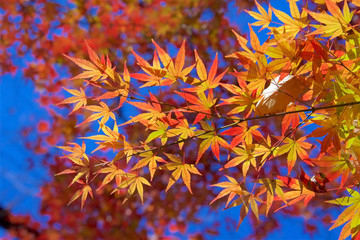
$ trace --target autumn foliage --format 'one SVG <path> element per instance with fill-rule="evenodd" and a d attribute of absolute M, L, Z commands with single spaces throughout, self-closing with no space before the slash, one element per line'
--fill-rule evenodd
<path fill-rule="evenodd" d="M 236 49 L 228 52 L 224 62 L 217 52 L 210 56 L 210 62 L 203 50 L 191 49 L 193 38 L 176 42 L 178 49 L 175 54 L 165 49 L 162 39 L 140 38 L 153 43 L 152 59 L 140 49 L 128 51 L 136 58 L 134 63 L 124 57 L 119 64 L 114 65 L 111 52 L 100 54 L 91 41 L 85 41 L 88 58 L 71 54 L 64 54 L 63 59 L 78 67 L 79 71 L 65 82 L 64 93 L 66 97 L 55 104 L 67 112 L 81 135 L 77 141 L 69 141 L 56 147 L 63 151 L 63 155 L 56 159 L 56 176 L 71 187 L 62 193 L 68 195 L 69 207 L 85 218 L 79 210 L 89 205 L 88 211 L 94 211 L 103 218 L 110 208 L 113 221 L 104 222 L 103 229 L 110 229 L 121 223 L 124 233 L 111 232 L 113 238 L 126 235 L 130 240 L 132 236 L 147 236 L 145 231 L 138 231 L 140 218 L 144 216 L 148 224 L 147 228 L 162 236 L 175 217 L 175 231 L 186 232 L 187 221 L 195 221 L 194 211 L 207 204 L 219 209 L 241 207 L 237 229 L 248 215 L 254 220 L 268 224 L 277 211 L 300 215 L 315 205 L 327 209 L 337 205 L 343 206 L 344 211 L 329 225 L 330 229 L 342 226 L 339 239 L 351 238 L 360 240 L 360 194 L 358 189 L 360 182 L 360 50 L 359 46 L 360 32 L 358 25 L 360 1 L 318 0 L 305 5 L 295 0 L 289 0 L 290 15 L 269 5 L 266 9 L 255 0 L 256 9 L 247 12 L 256 20 L 249 27 L 249 40 L 233 29 L 233 37 L 237 42 Z M 267 41 L 260 41 L 253 26 L 269 35 Z M 110 237 L 101 235 L 101 230 L 93 228 L 88 236 Z M 42 209 L 45 213 L 62 206 L 54 200 L 52 208 Z M 41 123 L 38 131 L 46 131 L 48 125 Z M 188 220 L 176 218 L 182 210 Z M 51 195 L 46 188 L 44 199 L 51 199 Z M 131 216 L 135 220 L 127 224 L 125 216 Z M 70 236 L 71 231 L 63 230 L 63 236 Z"/>
<path fill-rule="evenodd" d="M 237 59 L 239 65 L 238 69 L 218 71 L 218 58 L 217 53 L 208 69 L 195 49 L 193 58 L 186 59 L 184 40 L 176 56 L 172 59 L 167 52 L 153 40 L 155 48 L 152 65 L 133 50 L 137 65 L 142 69 L 137 73 L 129 73 L 125 60 L 121 72 L 115 70 L 108 56 L 98 56 L 87 43 L 89 60 L 66 56 L 84 71 L 69 80 L 83 79 L 84 85 L 78 90 L 66 90 L 73 95 L 59 104 L 75 103 L 72 113 L 80 108 L 88 111 L 88 115 L 78 126 L 85 124 L 98 125 L 98 134 L 82 138 L 95 141 L 97 147 L 92 151 L 111 150 L 115 153 L 110 160 L 102 160 L 87 153 L 85 141 L 80 145 L 73 143 L 60 147 L 65 152 L 63 158 L 72 162 L 72 166 L 59 174 L 75 174 L 71 184 L 77 183 L 79 188 L 68 203 L 80 198 L 81 208 L 88 196 L 93 197 L 93 188 L 98 190 L 107 185 L 114 187 L 111 194 L 120 195 L 124 202 L 137 200 L 133 196 L 139 196 L 141 202 L 149 202 L 145 193 L 154 185 L 158 184 L 155 178 L 168 179 L 164 192 L 180 190 L 170 189 L 181 180 L 191 195 L 193 185 L 202 181 L 206 165 L 216 164 L 220 175 L 225 176 L 225 180 L 206 187 L 222 188 L 220 192 L 210 203 L 226 197 L 225 209 L 241 205 L 239 226 L 250 210 L 257 218 L 303 201 L 305 206 L 314 198 L 325 198 L 320 194 L 327 194 L 327 203 L 349 206 L 334 222 L 333 228 L 345 224 L 339 239 L 348 237 L 359 238 L 358 210 L 359 194 L 356 189 L 360 181 L 359 174 L 360 141 L 358 128 L 360 95 L 358 41 L 360 36 L 357 27 L 351 23 L 354 12 L 350 11 L 348 2 L 344 1 L 341 8 L 334 1 L 326 0 L 324 12 L 314 12 L 305 8 L 299 9 L 295 1 L 289 1 L 291 16 L 270 6 L 267 11 L 257 3 L 257 11 L 247 12 L 257 20 L 253 25 L 267 29 L 271 37 L 261 44 L 250 24 L 250 43 L 234 31 L 240 50 L 226 57 Z M 127 105 L 135 107 L 139 112 L 123 123 L 116 119 L 115 113 Z M 125 129 L 129 125 L 134 125 L 143 130 L 143 134 L 135 138 Z M 268 119 L 276 118 L 275 126 L 275 130 L 270 130 Z M 280 26 L 272 27 L 274 14 L 281 22 Z M 352 197 L 338 197 L 346 188 Z M 302 168 L 306 164 L 312 173 L 309 177 Z M 286 174 L 280 168 L 284 165 L 288 166 Z M 103 179 L 100 185 L 96 186 L 97 178 Z M 300 177 L 293 169 L 301 169 Z M 97 88 L 97 94 L 87 95 L 86 92 L 94 93 Z M 353 1 L 354 5 L 360 7 L 359 2 Z M 203 155 L 211 150 L 212 154 Z"/>

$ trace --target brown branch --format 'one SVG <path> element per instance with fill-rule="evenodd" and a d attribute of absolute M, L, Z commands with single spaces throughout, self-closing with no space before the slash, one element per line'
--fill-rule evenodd
<path fill-rule="evenodd" d="M 356 101 L 358 102 L 353 102 L 341 104 L 332 105 L 320 107 L 313 107 L 309 109 L 298 110 L 280 113 L 270 115 L 253 117 L 241 119 L 238 119 L 237 121 L 230 124 L 225 125 L 218 128 L 214 128 L 213 130 L 205 131 L 188 138 L 179 140 L 162 146 L 154 147 L 154 148 L 138 152 L 135 153 L 129 156 L 124 156 L 124 158 L 130 157 L 137 156 L 144 153 L 152 151 L 157 151 L 161 149 L 181 143 L 193 139 L 211 132 L 216 132 L 223 129 L 238 125 L 240 123 L 249 121 L 254 120 L 262 119 L 279 116 L 284 116 L 288 114 L 291 114 L 305 112 L 312 112 L 305 119 L 301 121 L 295 129 L 294 129 L 282 139 L 282 141 L 291 134 L 298 129 L 299 126 L 306 120 L 315 112 L 319 110 L 348 106 L 359 104 L 360 104 L 360 101 Z M 104 166 L 110 163 L 111 162 L 106 162 L 108 163 L 102 163 L 94 166 Z M 261 162 L 260 167 L 262 164 Z"/>

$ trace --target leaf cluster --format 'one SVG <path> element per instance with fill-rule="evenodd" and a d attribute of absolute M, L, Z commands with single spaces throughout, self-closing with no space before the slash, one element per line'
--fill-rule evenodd
<path fill-rule="evenodd" d="M 123 202 L 136 194 L 140 196 L 141 202 L 147 201 L 144 195 L 155 178 L 166 179 L 167 185 L 164 191 L 177 191 L 172 187 L 181 179 L 189 193 L 193 194 L 191 185 L 200 181 L 206 173 L 201 171 L 208 164 L 219 164 L 218 172 L 228 180 L 211 185 L 222 189 L 210 204 L 228 195 L 225 209 L 241 206 L 239 226 L 250 210 L 258 220 L 261 213 L 267 216 L 283 208 L 296 205 L 303 201 L 304 206 L 314 199 L 322 200 L 323 194 L 338 195 L 347 188 L 353 198 L 345 197 L 327 201 L 341 205 L 351 205 L 338 218 L 331 229 L 346 223 L 339 238 L 358 237 L 359 227 L 356 188 L 360 182 L 360 126 L 360 75 L 358 47 L 360 36 L 359 29 L 351 23 L 355 11 L 350 11 L 348 0 L 342 1 L 342 6 L 331 0 L 323 1 L 325 11 L 318 13 L 304 7 L 299 8 L 296 0 L 289 0 L 291 16 L 270 6 L 267 11 L 256 1 L 257 11 L 247 12 L 257 20 L 253 25 L 267 31 L 270 37 L 262 45 L 250 24 L 250 42 L 234 31 L 239 50 L 227 56 L 238 62 L 239 70 L 219 69 L 219 58 L 217 53 L 208 69 L 195 49 L 192 59 L 187 59 L 184 39 L 175 58 L 153 40 L 155 48 L 152 65 L 133 50 L 140 73 L 130 73 L 125 62 L 122 73 L 115 70 L 107 56 L 100 57 L 87 45 L 90 61 L 66 56 L 84 71 L 69 80 L 82 79 L 83 85 L 79 90 L 65 89 L 73 95 L 60 104 L 76 104 L 71 114 L 81 109 L 88 111 L 89 115 L 78 127 L 98 121 L 100 134 L 84 138 L 94 140 L 98 147 L 93 151 L 111 149 L 116 153 L 110 161 L 89 158 L 85 153 L 85 144 L 81 147 L 74 143 L 60 148 L 68 152 L 63 156 L 74 164 L 71 168 L 64 170 L 61 174 L 76 174 L 71 183 L 79 182 L 80 188 L 69 202 L 81 197 L 83 204 L 88 195 L 92 195 L 92 180 L 103 175 L 103 180 L 98 189 L 110 184 L 114 193 L 122 194 L 122 189 L 127 189 Z M 120 124 L 114 113 L 128 105 L 136 109 L 129 114 L 136 114 Z M 124 129 L 131 125 L 144 131 L 136 138 Z M 87 96 L 87 89 L 97 89 L 98 95 Z M 307 176 L 302 166 L 313 173 Z M 358 1 L 352 1 L 354 5 L 360 7 Z M 281 23 L 274 21 L 275 16 Z M 287 175 L 282 173 L 285 168 Z"/>

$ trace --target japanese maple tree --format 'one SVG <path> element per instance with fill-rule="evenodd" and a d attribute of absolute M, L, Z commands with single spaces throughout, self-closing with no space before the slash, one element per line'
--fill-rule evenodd
<path fill-rule="evenodd" d="M 67 57 L 85 71 L 71 79 L 82 79 L 83 85 L 80 90 L 66 90 L 75 95 L 60 103 L 76 102 L 74 110 L 81 108 L 89 111 L 89 116 L 77 126 L 90 123 L 98 127 L 99 134 L 84 138 L 94 140 L 97 146 L 95 150 L 113 150 L 114 154 L 108 161 L 85 152 L 86 140 L 81 147 L 75 143 L 62 147 L 66 151 L 62 158 L 72 161 L 72 167 L 58 174 L 75 174 L 71 184 L 78 182 L 79 189 L 69 202 L 80 198 L 82 207 L 88 195 L 93 195 L 93 190 L 106 184 L 113 188 L 112 197 L 120 196 L 123 201 L 137 201 L 136 196 L 143 202 L 150 204 L 153 200 L 144 193 L 165 183 L 164 192 L 181 191 L 172 187 L 183 183 L 192 195 L 192 186 L 204 181 L 207 165 L 217 164 L 220 176 L 226 177 L 225 181 L 213 182 L 213 186 L 223 189 L 209 204 L 228 195 L 226 209 L 241 206 L 238 228 L 250 210 L 259 221 L 260 214 L 268 215 L 281 209 L 303 202 L 304 207 L 314 200 L 346 206 L 350 206 L 335 220 L 332 228 L 345 224 L 340 239 L 350 236 L 360 239 L 358 201 L 360 141 L 359 133 L 360 93 L 358 43 L 360 36 L 359 29 L 351 21 L 357 10 L 350 11 L 349 4 L 360 7 L 359 1 L 321 1 L 325 11 L 315 12 L 305 7 L 299 8 L 295 0 L 290 0 L 290 15 L 269 6 L 267 11 L 257 3 L 257 11 L 247 12 L 258 21 L 252 24 L 268 31 L 269 38 L 261 44 L 250 24 L 250 45 L 245 38 L 234 32 L 240 49 L 227 57 L 236 59 L 239 63 L 238 69 L 218 71 L 218 55 L 213 56 L 212 64 L 207 68 L 196 50 L 193 57 L 188 60 L 185 54 L 185 40 L 174 59 L 153 39 L 155 49 L 152 66 L 135 51 L 136 64 L 142 69 L 137 73 L 129 73 L 126 62 L 120 71 L 114 69 L 108 56 L 99 57 L 88 44 L 89 60 Z M 113 113 L 129 104 L 139 110 L 137 116 L 132 110 L 130 120 L 120 123 Z M 134 137 L 126 128 L 130 125 L 143 129 L 143 135 Z M 352 197 L 338 197 L 346 188 Z M 86 95 L 88 89 L 98 89 L 98 94 Z M 300 166 L 306 166 L 312 174 L 308 176 Z M 96 178 L 103 179 L 101 185 L 97 184 Z M 280 24 L 272 19 L 277 17 Z M 288 169 L 282 172 L 283 165 Z"/>
<path fill-rule="evenodd" d="M 17 1 L 0 2 L 1 35 L 0 40 L 0 74 L 14 73 L 19 85 L 30 79 L 40 95 L 39 103 L 49 113 L 35 126 L 23 128 L 21 141 L 32 151 L 30 166 L 32 161 L 43 164 L 44 168 L 48 168 L 51 176 L 69 166 L 65 162 L 55 158 L 53 145 L 59 144 L 65 141 L 73 141 L 75 136 L 83 136 L 90 130 L 88 126 L 75 128 L 78 115 L 87 114 L 81 107 L 86 100 L 81 90 L 69 101 L 78 102 L 78 110 L 67 116 L 67 111 L 54 111 L 54 106 L 63 100 L 61 88 L 64 87 L 73 93 L 72 89 L 80 86 L 81 80 L 68 81 L 63 78 L 80 73 L 78 67 L 64 58 L 63 53 L 70 57 L 85 58 L 87 53 L 84 38 L 96 52 L 108 53 L 113 65 L 124 64 L 119 60 L 131 53 L 131 47 L 142 55 L 153 54 L 152 42 L 147 40 L 152 37 L 164 43 L 181 44 L 185 36 L 194 39 L 191 43 L 195 46 L 205 63 L 210 60 L 208 49 L 230 49 L 234 41 L 230 29 L 238 27 L 230 24 L 226 14 L 233 5 L 240 10 L 254 5 L 254 1 L 235 1 L 230 4 L 226 1 L 114 1 L 110 0 L 100 1 Z M 91 216 L 85 213 L 92 207 L 88 203 L 83 211 L 74 214 L 73 205 L 63 208 L 72 196 L 65 193 L 68 184 L 66 176 L 53 178 L 41 188 L 41 214 L 49 217 L 44 226 L 37 223 L 32 224 L 27 217 L 2 215 L 1 225 L 20 238 L 24 238 L 23 233 L 30 229 L 29 233 L 54 238 L 58 236 L 70 238 L 89 235 L 113 237 L 124 236 L 120 233 L 111 233 L 114 226 L 126 227 L 126 236 L 146 236 L 150 230 L 139 224 L 145 218 L 157 226 L 156 233 L 160 235 L 171 224 L 173 231 L 186 231 L 187 222 L 160 214 L 155 215 L 149 211 L 138 213 L 136 203 L 132 202 L 127 211 L 118 208 L 116 199 L 103 200 L 95 196 L 93 204 L 104 207 L 102 211 L 93 212 Z M 176 209 L 170 206 L 162 206 L 159 199 L 154 198 L 154 207 L 176 216 L 181 211 L 187 220 L 197 221 L 193 209 L 197 209 L 206 201 L 199 198 L 195 201 L 183 200 Z M 136 128 L 129 129 L 135 138 L 143 130 Z M 108 179 L 112 180 L 110 174 L 103 183 L 105 187 L 98 190 L 108 192 L 109 188 L 105 186 Z M 138 71 L 138 65 L 127 65 L 132 73 Z M 116 214 L 110 217 L 109 213 L 118 213 L 123 211 L 123 217 Z M 160 196 L 156 189 L 152 194 L 156 196 Z M 123 108 L 115 114 L 121 116 Z M 113 170 L 114 180 L 119 178 Z M 97 228 L 93 227 L 95 222 L 100 222 Z M 187 50 L 186 55 L 191 55 L 193 51 Z M 73 184 L 75 192 L 77 186 Z M 60 224 L 61 230 L 57 231 Z M 169 192 L 168 197 L 173 194 Z"/>
<path fill-rule="evenodd" d="M 176 54 L 170 54 L 161 38 L 140 38 L 153 44 L 153 54 L 150 59 L 138 49 L 128 46 L 136 61 L 130 65 L 125 57 L 114 65 L 112 52 L 100 53 L 91 41 L 84 42 L 89 57 L 64 54 L 63 61 L 70 61 L 82 70 L 66 81 L 66 98 L 57 102 L 58 107 L 65 106 L 80 132 L 84 133 L 78 141 L 66 143 L 57 147 L 63 150 L 63 156 L 56 158 L 57 177 L 72 187 L 65 192 L 71 208 L 84 218 L 80 209 L 89 205 L 87 214 L 99 214 L 103 219 L 108 210 L 118 210 L 110 213 L 112 220 L 102 222 L 104 229 L 120 225 L 129 232 L 112 233 L 111 237 L 125 236 L 147 236 L 146 232 L 136 232 L 140 220 L 129 226 L 125 216 L 141 219 L 144 215 L 149 228 L 159 236 L 165 235 L 165 228 L 175 218 L 177 230 L 185 232 L 187 221 L 195 219 L 193 210 L 205 204 L 224 209 L 240 207 L 237 229 L 248 214 L 254 221 L 270 223 L 266 220 L 283 211 L 291 211 L 295 216 L 315 206 L 327 209 L 336 205 L 345 206 L 343 212 L 334 220 L 330 229 L 343 225 L 339 240 L 350 236 L 354 239 L 360 239 L 359 185 L 360 181 L 360 61 L 359 48 L 360 30 L 356 22 L 360 13 L 358 0 L 318 0 L 305 5 L 295 0 L 289 0 L 290 15 L 269 5 L 266 9 L 255 0 L 256 9 L 247 12 L 256 20 L 249 25 L 249 40 L 233 29 L 233 37 L 237 42 L 236 50 L 225 52 L 227 61 L 220 60 L 217 53 L 209 57 L 202 51 L 190 47 L 194 38 L 174 42 L 179 48 Z M 261 43 L 253 26 L 267 32 L 269 38 Z M 100 228 L 87 231 L 88 236 L 110 237 L 102 235 Z M 47 186 L 43 190 L 49 200 L 53 197 Z M 62 229 L 61 236 L 71 236 L 70 230 Z M 188 219 L 183 220 L 177 217 L 181 211 Z M 71 217 L 70 226 L 76 225 L 76 217 Z M 239 66 L 233 67 L 234 60 Z M 44 213 L 52 210 L 44 208 Z M 54 205 L 61 207 L 55 200 Z M 79 232 L 82 226 L 77 226 Z"/>

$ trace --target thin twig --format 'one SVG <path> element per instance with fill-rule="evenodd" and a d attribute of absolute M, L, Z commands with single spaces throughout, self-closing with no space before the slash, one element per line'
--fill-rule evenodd
<path fill-rule="evenodd" d="M 279 116 L 284 116 L 288 114 L 291 114 L 303 112 L 311 112 L 301 123 L 288 134 L 284 137 L 284 139 L 290 135 L 295 131 L 296 131 L 301 124 L 306 120 L 315 112 L 319 110 L 348 106 L 359 104 L 360 104 L 360 101 L 356 101 L 358 102 L 353 102 L 341 104 L 332 105 L 320 107 L 313 107 L 309 109 L 298 110 L 280 113 L 270 115 L 253 117 L 241 119 L 238 119 L 237 121 L 230 124 L 225 125 L 218 128 L 215 128 L 212 130 L 205 131 L 188 138 L 179 140 L 165 145 L 142 151 L 138 152 L 135 153 L 129 156 L 126 156 L 123 158 L 128 157 L 137 156 L 144 153 L 156 150 L 158 150 L 171 146 L 190 140 L 206 134 L 212 132 L 217 132 L 220 130 L 234 126 L 235 126 L 243 122 L 254 120 L 262 119 Z M 110 162 L 106 163 L 102 163 L 95 166 L 104 166 Z M 260 165 L 260 167 L 263 163 L 263 161 Z"/>

